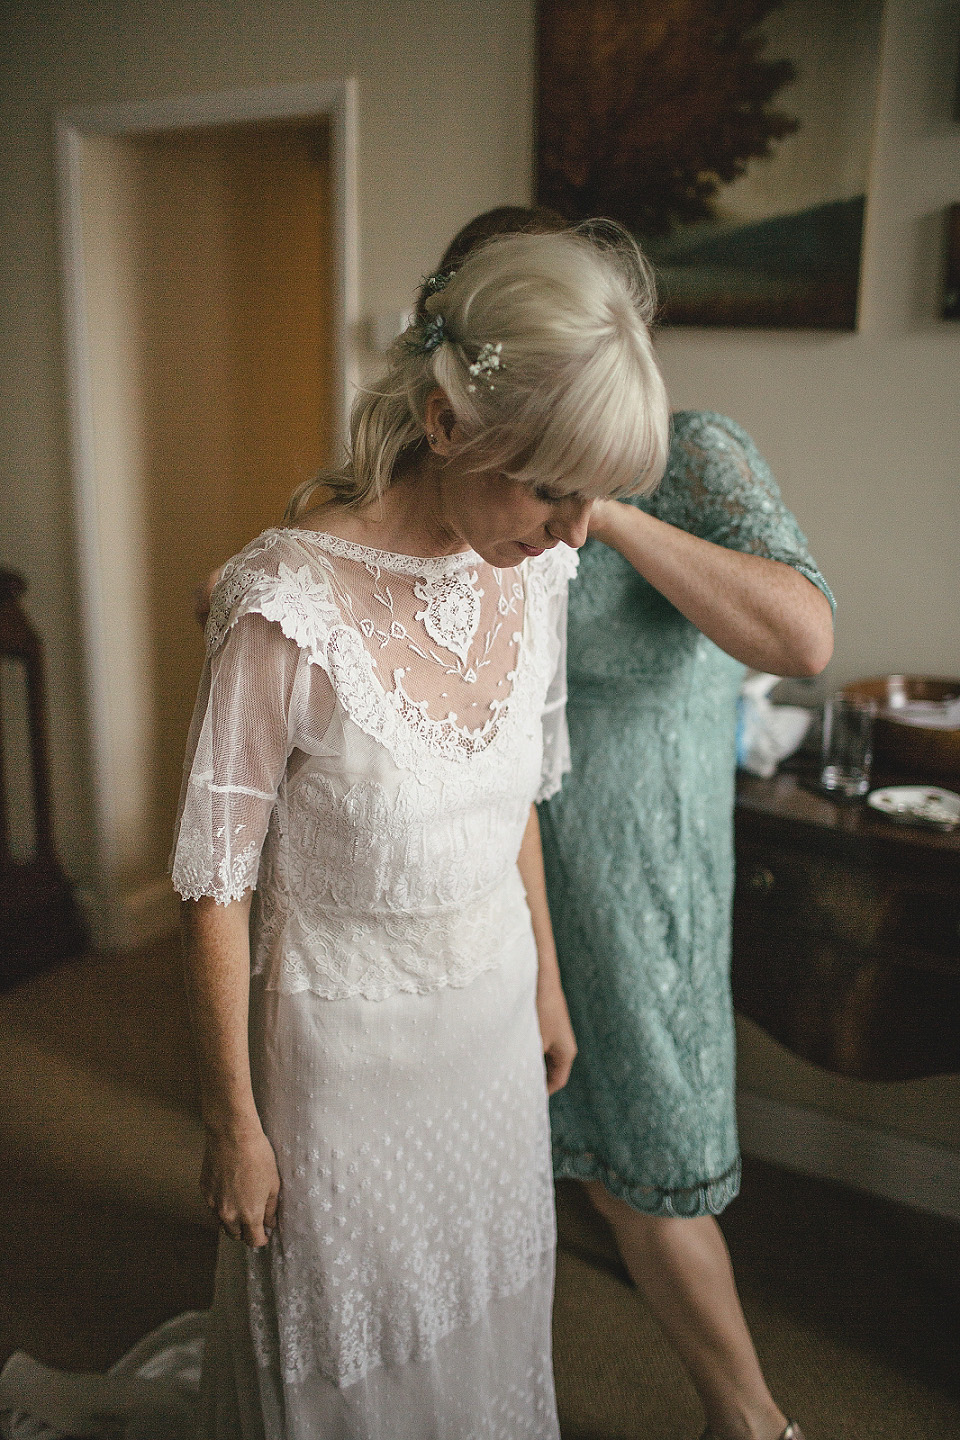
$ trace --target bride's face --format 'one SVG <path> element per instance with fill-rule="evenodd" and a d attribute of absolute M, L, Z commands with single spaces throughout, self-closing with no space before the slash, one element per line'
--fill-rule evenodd
<path fill-rule="evenodd" d="M 496 472 L 463 472 L 454 460 L 444 471 L 441 480 L 441 496 L 445 522 L 461 539 L 492 565 L 503 568 L 511 567 L 561 542 L 578 549 L 587 537 L 588 520 L 593 500 L 576 494 L 565 495 L 554 492 L 551 487 L 519 482 Z"/>
<path fill-rule="evenodd" d="M 578 549 L 587 538 L 588 521 L 593 500 L 578 493 L 565 493 L 559 485 L 519 482 L 494 469 L 476 470 L 476 456 L 468 460 L 456 453 L 460 438 L 458 426 L 443 390 L 436 389 L 428 399 L 426 409 L 428 440 L 437 464 L 435 472 L 442 527 L 496 567 L 509 568 L 561 542 Z"/>

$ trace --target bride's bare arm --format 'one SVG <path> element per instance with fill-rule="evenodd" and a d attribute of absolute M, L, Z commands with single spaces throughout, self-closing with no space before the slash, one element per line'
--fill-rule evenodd
<path fill-rule="evenodd" d="M 568 1079 L 577 1048 L 561 984 L 555 944 L 547 902 L 543 857 L 536 807 L 532 806 L 518 857 L 518 866 L 526 892 L 538 955 L 537 1008 L 547 1072 L 548 1093 L 552 1094 L 563 1087 Z"/>
<path fill-rule="evenodd" d="M 184 901 L 181 908 L 187 993 L 199 1064 L 205 1150 L 201 1182 L 205 1199 L 228 1233 L 254 1247 L 265 1246 L 276 1223 L 280 1183 L 274 1152 L 263 1131 L 253 1096 L 248 1041 L 249 975 L 249 914 L 252 891 L 242 899 L 220 906 L 211 898 Z"/>

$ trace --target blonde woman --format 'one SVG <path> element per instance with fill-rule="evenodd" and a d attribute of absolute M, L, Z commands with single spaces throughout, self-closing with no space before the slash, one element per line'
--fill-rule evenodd
<path fill-rule="evenodd" d="M 667 453 L 667 404 L 647 332 L 651 301 L 644 265 L 629 237 L 607 229 L 599 244 L 575 235 L 504 237 L 479 251 L 451 278 L 437 277 L 421 318 L 396 344 L 388 372 L 355 402 L 350 463 L 320 478 L 335 498 L 318 509 L 300 492 L 285 527 L 266 532 L 224 568 L 207 621 L 208 655 L 190 739 L 172 877 L 184 901 L 188 986 L 199 1055 L 206 1140 L 204 1190 L 224 1229 L 203 1368 L 200 1435 L 291 1440 L 444 1440 L 557 1436 L 549 1350 L 554 1234 L 546 1093 L 565 1083 L 575 1049 L 552 946 L 534 801 L 554 791 L 566 762 L 563 637 L 566 591 L 593 499 L 655 484 Z"/>

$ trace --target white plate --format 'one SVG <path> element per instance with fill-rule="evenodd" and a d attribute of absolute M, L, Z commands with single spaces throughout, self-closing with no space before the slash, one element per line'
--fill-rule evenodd
<path fill-rule="evenodd" d="M 945 830 L 951 829 L 960 822 L 960 795 L 936 786 L 895 786 L 873 790 L 867 797 L 867 804 L 891 819 L 902 823 L 923 825 Z"/>

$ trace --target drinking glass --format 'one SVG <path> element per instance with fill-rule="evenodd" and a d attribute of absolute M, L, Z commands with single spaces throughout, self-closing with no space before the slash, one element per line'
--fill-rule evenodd
<path fill-rule="evenodd" d="M 869 790 L 872 755 L 872 730 L 877 707 L 875 700 L 853 699 L 839 693 L 830 697 L 824 705 L 821 782 L 823 788 L 845 798 L 862 797 Z"/>

